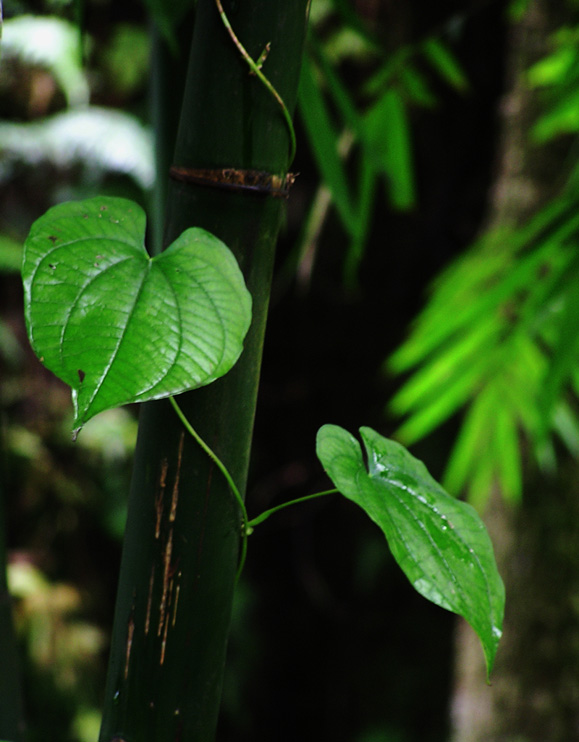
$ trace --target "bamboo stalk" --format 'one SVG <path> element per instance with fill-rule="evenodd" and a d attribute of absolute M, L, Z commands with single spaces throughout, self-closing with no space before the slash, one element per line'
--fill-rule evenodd
<path fill-rule="evenodd" d="M 146 404 L 141 412 L 108 676 L 101 741 L 158 742 L 181 740 L 211 742 L 216 728 L 241 529 L 241 514 L 225 480 L 206 454 L 185 431 L 168 400 Z M 214 0 L 199 0 L 184 100 L 174 159 L 176 180 L 170 181 L 164 244 L 168 244 L 187 227 L 200 226 L 218 235 L 236 253 L 253 299 L 253 321 L 240 361 L 228 375 L 208 387 L 179 397 L 179 404 L 197 431 L 224 462 L 242 494 L 245 488 L 275 245 L 283 201 L 270 195 L 285 178 L 291 138 L 279 105 L 259 79 L 251 75 L 223 25 Z M 269 42 L 272 48 L 262 68 L 290 111 L 294 109 L 307 16 L 307 0 L 254 0 L 250 3 L 223 2 L 224 12 L 250 55 L 256 60 Z"/>

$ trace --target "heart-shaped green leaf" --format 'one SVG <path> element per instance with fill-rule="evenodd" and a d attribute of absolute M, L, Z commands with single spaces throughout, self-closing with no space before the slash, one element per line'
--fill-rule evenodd
<path fill-rule="evenodd" d="M 238 359 L 251 318 L 251 299 L 234 256 L 220 240 L 200 228 L 187 229 L 166 251 L 151 260 L 144 247 L 145 213 L 136 203 L 119 198 L 97 198 L 79 202 L 56 205 L 34 223 L 25 244 L 22 272 L 25 295 L 25 313 L 30 343 L 43 364 L 72 388 L 77 429 L 98 412 L 127 403 L 158 399 L 205 385 L 224 375 Z"/>
<path fill-rule="evenodd" d="M 396 561 L 419 593 L 436 604 L 462 616 L 469 622 L 480 638 L 490 674 L 501 634 L 505 600 L 504 587 L 496 566 L 491 542 L 483 522 L 471 506 L 448 495 L 431 476 L 424 465 L 399 444 L 384 438 L 370 428 L 360 428 L 367 455 L 366 467 L 360 445 L 354 437 L 338 426 L 324 425 L 317 434 L 317 454 L 325 469 L 339 491 L 360 506 L 383 531 Z"/>

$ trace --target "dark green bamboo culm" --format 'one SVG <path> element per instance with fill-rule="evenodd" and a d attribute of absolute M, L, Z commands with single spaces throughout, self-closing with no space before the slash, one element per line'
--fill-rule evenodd
<path fill-rule="evenodd" d="M 185 430 L 167 399 L 142 406 L 115 618 L 102 728 L 100 742 L 211 742 L 215 736 L 241 531 L 241 514 L 222 474 Z M 188 74 L 168 196 L 164 244 L 168 244 L 186 228 L 198 225 L 217 235 L 233 250 L 242 268 L 253 299 L 253 322 L 240 360 L 228 375 L 206 388 L 182 395 L 178 401 L 191 423 L 224 462 L 242 493 L 245 487 L 275 244 L 284 199 L 273 194 L 286 175 L 291 144 L 288 123 L 278 102 L 249 68 L 222 22 L 216 0 L 198 0 Z M 254 60 L 271 45 L 262 70 L 292 112 L 295 105 L 309 0 L 253 0 L 245 3 L 223 0 L 223 8 L 236 34 Z M 255 177 L 256 170 L 276 177 Z"/>

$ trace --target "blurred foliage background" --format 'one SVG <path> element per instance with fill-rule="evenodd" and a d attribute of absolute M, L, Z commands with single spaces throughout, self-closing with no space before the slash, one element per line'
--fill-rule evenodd
<path fill-rule="evenodd" d="M 258 410 L 248 500 L 250 515 L 271 505 L 325 488 L 325 479 L 314 454 L 315 431 L 327 421 L 352 429 L 368 424 L 409 444 L 454 494 L 465 494 L 483 510 L 497 490 L 514 510 L 531 490 L 555 489 L 558 464 L 578 455 L 579 262 L 576 241 L 579 28 L 576 3 L 558 1 L 531 53 L 523 55 L 512 32 L 542 10 L 542 2 L 486 0 L 393 3 L 388 0 L 312 0 L 312 24 L 300 90 L 297 158 L 292 169 L 300 174 L 292 192 L 279 249 Z M 82 742 L 96 740 L 138 411 L 128 408 L 99 415 L 72 444 L 69 392 L 39 366 L 29 350 L 23 325 L 19 269 L 22 243 L 33 220 L 54 202 L 104 193 L 128 196 L 158 214 L 166 163 L 152 128 L 162 104 L 169 122 L 179 113 L 179 87 L 160 104 L 149 88 L 153 51 L 186 57 L 188 2 L 176 3 L 171 14 L 161 3 L 124 0 L 5 0 L 0 69 L 0 405 L 2 448 L 0 491 L 5 512 L 9 565 L 30 740 Z M 454 618 L 415 596 L 394 565 L 379 533 L 345 502 L 329 500 L 282 513 L 252 536 L 246 574 L 236 598 L 220 740 L 333 740 L 348 742 L 436 742 L 449 739 L 454 657 Z M 538 195 L 524 199 L 530 181 L 507 188 L 527 205 L 515 207 L 495 194 L 504 160 L 505 109 L 517 84 L 533 99 L 520 136 L 521 161 L 549 159 L 549 178 L 531 182 Z M 513 48 L 521 59 L 513 81 Z"/>

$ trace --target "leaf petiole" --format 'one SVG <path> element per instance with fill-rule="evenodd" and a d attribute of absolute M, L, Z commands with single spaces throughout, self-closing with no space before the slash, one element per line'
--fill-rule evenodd
<path fill-rule="evenodd" d="M 260 524 L 277 512 L 288 507 L 296 504 L 300 504 L 309 500 L 327 495 L 339 493 L 339 489 L 332 489 L 316 493 L 286 502 L 262 512 L 261 514 L 250 520 L 247 524 L 250 533 L 255 526 Z"/>
<path fill-rule="evenodd" d="M 247 554 L 247 539 L 255 527 L 277 512 L 290 506 L 327 495 L 339 493 L 339 489 L 331 489 L 295 499 L 281 504 L 265 511 L 249 521 L 246 507 L 240 492 L 226 467 L 216 454 L 195 430 L 173 397 L 169 397 L 170 402 L 180 420 L 187 431 L 219 469 L 225 478 L 240 508 L 242 516 L 242 541 L 240 558 L 235 581 L 238 581 L 245 563 Z"/>

